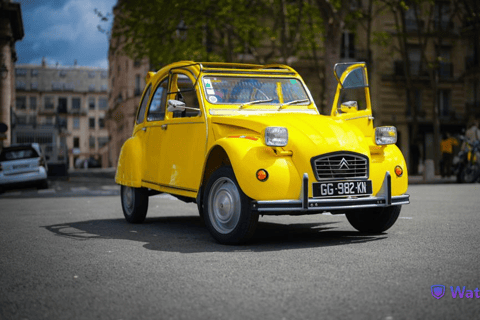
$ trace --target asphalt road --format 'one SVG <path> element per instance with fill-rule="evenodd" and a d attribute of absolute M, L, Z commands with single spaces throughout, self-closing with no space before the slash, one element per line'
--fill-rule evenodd
<path fill-rule="evenodd" d="M 253 241 L 247 246 L 225 246 L 216 243 L 208 233 L 193 204 L 188 204 L 162 196 L 150 197 L 150 209 L 145 224 L 133 225 L 124 222 L 118 196 L 26 198 L 1 196 L 0 203 L 0 319 L 366 319 L 474 319 L 480 316 L 480 298 L 452 298 L 450 287 L 463 286 L 472 291 L 480 286 L 480 185 L 449 185 L 416 185 L 410 187 L 411 204 L 403 208 L 400 218 L 390 230 L 380 236 L 357 233 L 342 216 L 319 215 L 291 217 L 262 217 Z M 446 285 L 446 294 L 440 300 L 431 295 L 431 285 Z"/>

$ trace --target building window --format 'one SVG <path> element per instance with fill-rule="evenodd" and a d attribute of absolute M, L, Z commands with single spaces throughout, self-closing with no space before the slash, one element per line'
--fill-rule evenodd
<path fill-rule="evenodd" d="M 80 138 L 78 137 L 74 137 L 73 140 L 73 147 L 75 148 L 79 148 L 80 146 Z"/>
<path fill-rule="evenodd" d="M 105 127 L 105 123 L 104 118 L 99 118 L 98 121 L 98 125 L 100 129 L 106 128 Z"/>
<path fill-rule="evenodd" d="M 80 118 L 78 117 L 74 117 L 73 120 L 73 129 L 79 129 L 80 127 Z"/>
<path fill-rule="evenodd" d="M 101 73 L 101 77 L 102 79 L 106 79 L 108 76 L 108 75 L 107 71 L 102 71 Z"/>
<path fill-rule="evenodd" d="M 38 69 L 31 69 L 31 76 L 34 77 L 38 76 Z"/>
<path fill-rule="evenodd" d="M 38 82 L 34 81 L 36 82 L 31 82 L 30 86 L 31 90 L 37 90 L 38 88 Z"/>
<path fill-rule="evenodd" d="M 32 115 L 28 117 L 28 124 L 34 126 L 36 125 L 36 116 L 34 115 Z"/>
<path fill-rule="evenodd" d="M 108 90 L 108 86 L 106 84 L 102 84 L 101 87 L 100 91 L 103 92 L 109 91 Z"/>
<path fill-rule="evenodd" d="M 19 110 L 25 110 L 26 108 L 26 97 L 24 96 L 20 96 L 16 97 L 16 109 Z"/>
<path fill-rule="evenodd" d="M 95 84 L 90 84 L 88 89 L 89 91 L 90 92 L 94 92 L 95 90 Z"/>
<path fill-rule="evenodd" d="M 21 116 L 16 116 L 16 121 L 17 119 L 16 124 L 19 125 L 26 125 L 27 123 L 27 116 L 23 115 L 19 115 Z"/>
<path fill-rule="evenodd" d="M 95 137 L 91 136 L 89 138 L 89 146 L 92 150 L 93 149 L 95 148 L 95 144 L 96 140 Z"/>
<path fill-rule="evenodd" d="M 449 26 L 451 16 L 450 7 L 450 3 L 442 1 L 437 1 L 435 4 L 435 11 L 434 22 L 436 30 L 441 31 L 441 30 L 446 31 L 449 29 L 453 29 L 453 26 Z"/>
<path fill-rule="evenodd" d="M 15 75 L 18 76 L 26 76 L 27 74 L 27 69 L 15 69 Z"/>
<path fill-rule="evenodd" d="M 58 113 L 67 113 L 67 98 L 65 97 L 59 97 L 58 100 Z"/>
<path fill-rule="evenodd" d="M 54 118 L 51 116 L 47 116 L 45 119 L 45 124 L 49 126 L 53 125 L 54 123 Z"/>
<path fill-rule="evenodd" d="M 136 75 L 135 78 L 135 88 L 134 95 L 136 96 L 140 96 L 142 92 L 141 91 L 141 79 L 140 75 Z"/>
<path fill-rule="evenodd" d="M 107 101 L 107 99 L 105 98 L 99 98 L 99 109 L 102 110 L 106 110 L 108 106 Z"/>
<path fill-rule="evenodd" d="M 16 82 L 16 89 L 19 90 L 25 90 L 26 88 L 26 83 L 24 81 L 18 80 Z"/>
<path fill-rule="evenodd" d="M 440 117 L 447 117 L 450 115 L 451 105 L 451 92 L 450 90 L 440 89 L 438 94 L 438 99 L 439 111 Z"/>
<path fill-rule="evenodd" d="M 75 110 L 79 110 L 80 108 L 81 103 L 81 99 L 79 98 L 72 98 L 72 109 Z"/>
<path fill-rule="evenodd" d="M 89 128 L 91 129 L 95 129 L 95 118 L 91 117 L 89 119 Z"/>
<path fill-rule="evenodd" d="M 88 73 L 88 77 L 91 78 L 95 78 L 96 73 L 94 72 L 96 71 L 89 71 Z"/>
<path fill-rule="evenodd" d="M 97 138 L 98 140 L 98 148 L 101 148 L 107 144 L 108 144 L 108 139 L 109 141 L 108 137 L 99 137 Z"/>
<path fill-rule="evenodd" d="M 37 98 L 35 97 L 30 97 L 29 101 L 30 105 L 30 109 L 32 110 L 36 110 L 37 106 Z"/>
<path fill-rule="evenodd" d="M 66 77 L 67 73 L 67 71 L 65 70 L 60 70 L 59 72 L 59 76 L 62 77 Z"/>
<path fill-rule="evenodd" d="M 91 110 L 95 110 L 95 97 L 90 97 L 89 100 L 89 109 Z"/>
<path fill-rule="evenodd" d="M 45 96 L 44 99 L 44 108 L 48 110 L 53 109 L 54 109 L 53 97 L 51 96 Z"/>
<path fill-rule="evenodd" d="M 341 53 L 341 58 L 347 59 L 350 58 L 355 58 L 355 57 L 354 34 L 347 31 L 346 31 L 342 34 Z"/>

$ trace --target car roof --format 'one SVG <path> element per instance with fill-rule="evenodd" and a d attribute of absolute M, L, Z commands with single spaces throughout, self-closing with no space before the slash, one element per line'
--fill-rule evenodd
<path fill-rule="evenodd" d="M 148 72 L 145 79 L 147 84 L 155 78 L 162 77 L 166 74 L 170 73 L 177 69 L 189 70 L 197 79 L 202 74 L 212 74 L 219 75 L 217 74 L 242 75 L 267 75 L 271 76 L 276 75 L 280 75 L 299 76 L 297 72 L 292 68 L 286 65 L 280 64 L 271 64 L 265 65 L 236 63 L 214 62 L 205 62 L 181 61 L 167 65 L 156 72 Z"/>

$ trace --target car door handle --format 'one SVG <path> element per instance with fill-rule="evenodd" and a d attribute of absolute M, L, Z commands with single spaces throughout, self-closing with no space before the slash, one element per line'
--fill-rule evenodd
<path fill-rule="evenodd" d="M 161 124 L 161 129 L 164 130 L 166 130 L 168 128 L 167 124 L 163 124 L 162 126 Z"/>

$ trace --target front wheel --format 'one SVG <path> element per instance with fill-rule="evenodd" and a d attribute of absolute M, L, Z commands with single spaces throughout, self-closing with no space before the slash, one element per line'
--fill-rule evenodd
<path fill-rule="evenodd" d="M 463 170 L 461 174 L 462 174 L 461 180 L 466 183 L 472 183 L 476 181 L 480 174 L 480 168 L 478 164 L 477 163 L 471 164 L 469 163 Z"/>
<path fill-rule="evenodd" d="M 228 167 L 221 167 L 212 174 L 205 188 L 203 204 L 203 216 L 207 227 L 212 236 L 219 242 L 223 244 L 239 244 L 244 243 L 249 240 L 254 233 L 258 220 L 258 213 L 250 211 L 250 200 L 243 192 L 239 186 L 236 179 L 232 168 Z"/>
<path fill-rule="evenodd" d="M 352 226 L 356 229 L 361 232 L 372 233 L 381 233 L 389 229 L 396 221 L 399 215 L 401 210 L 401 206 L 392 206 L 388 207 L 367 209 L 364 209 L 357 211 L 346 213 L 347 219 Z"/>
<path fill-rule="evenodd" d="M 123 212 L 126 220 L 131 223 L 142 223 L 145 219 L 147 213 L 148 207 L 148 190 L 144 188 L 135 188 L 122 185 L 121 188 L 121 200 Z"/>

